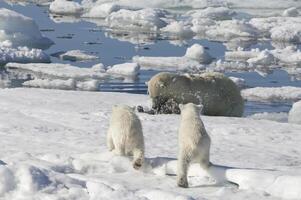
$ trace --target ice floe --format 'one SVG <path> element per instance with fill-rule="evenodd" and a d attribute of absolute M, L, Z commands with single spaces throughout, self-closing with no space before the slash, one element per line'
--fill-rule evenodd
<path fill-rule="evenodd" d="M 98 57 L 93 55 L 87 54 L 86 52 L 79 50 L 71 50 L 66 52 L 65 52 L 59 55 L 59 59 L 60 58 L 64 60 L 75 61 L 79 61 L 94 60 L 98 59 Z"/>
<path fill-rule="evenodd" d="M 236 14 L 235 11 L 232 10 L 226 7 L 208 7 L 204 9 L 198 10 L 189 11 L 187 14 L 188 15 L 195 19 L 203 18 L 208 19 L 208 18 L 214 20 L 231 20 L 234 15 Z"/>
<path fill-rule="evenodd" d="M 213 59 L 203 46 L 199 44 L 195 44 L 188 48 L 187 49 L 186 53 L 184 56 L 180 57 L 147 57 L 137 56 L 133 57 L 133 62 L 135 62 L 139 64 L 142 68 L 160 70 L 170 70 L 193 71 L 197 71 L 202 70 L 205 68 L 204 64 L 206 64 L 210 63 Z"/>
<path fill-rule="evenodd" d="M 285 86 L 281 87 L 258 87 L 245 89 L 241 91 L 243 98 L 249 101 L 254 101 L 273 102 L 291 102 L 296 101 L 301 99 L 301 88 L 299 87 Z"/>
<path fill-rule="evenodd" d="M 49 38 L 43 37 L 39 30 L 39 28 L 33 19 L 25 16 L 14 11 L 3 8 L 0 8 L 0 42 L 3 42 L 7 40 L 11 42 L 13 48 L 20 46 L 26 46 L 30 48 L 38 48 L 45 49 L 52 45 L 53 43 Z"/>
<path fill-rule="evenodd" d="M 49 63 L 50 61 L 50 57 L 40 49 L 30 49 L 26 47 L 11 48 L 9 47 L 1 47 L 0 45 L 0 65 L 3 65 L 9 62 L 26 63 Z"/>
<path fill-rule="evenodd" d="M 279 122 L 288 122 L 288 113 L 284 112 L 274 113 L 262 112 L 264 113 L 256 113 L 252 115 L 246 117 L 253 119 L 260 120 L 267 120 Z"/>
<path fill-rule="evenodd" d="M 188 172 L 189 189 L 180 189 L 176 186 L 177 160 L 177 139 L 175 135 L 179 118 L 175 115 L 149 115 L 142 113 L 137 113 L 143 124 L 147 152 L 145 163 L 140 171 L 134 170 L 131 164 L 131 158 L 116 156 L 107 152 L 105 134 L 110 116 L 112 105 L 119 104 L 136 105 L 140 104 L 147 105 L 148 97 L 143 95 L 112 93 L 67 91 L 21 88 L 0 90 L 0 132 L 3 138 L 0 142 L 3 149 L 0 153 L 0 195 L 3 200 L 26 198 L 26 199 L 74 199 L 89 200 L 104 199 L 155 200 L 162 199 L 166 200 L 183 199 L 272 199 L 276 198 L 287 199 L 300 199 L 300 182 L 301 172 L 299 168 L 301 151 L 299 147 L 301 126 L 296 124 L 280 123 L 274 121 L 245 118 L 212 117 L 201 116 L 212 139 L 211 157 L 213 162 L 208 174 L 197 164 L 193 164 Z"/>
<path fill-rule="evenodd" d="M 98 79 L 100 80 L 116 78 L 119 79 L 123 79 L 130 76 L 134 78 L 138 74 L 139 68 L 136 64 L 126 64 L 116 65 L 106 71 L 102 64 L 95 65 L 90 68 L 82 68 L 70 65 L 71 64 L 65 64 L 53 63 L 49 64 L 37 63 L 24 64 L 14 63 L 9 63 L 4 67 L 8 70 L 12 72 L 17 72 L 32 73 L 36 76 L 43 78 L 47 78 L 52 77 L 52 78 L 73 79 L 79 80 L 92 79 Z"/>

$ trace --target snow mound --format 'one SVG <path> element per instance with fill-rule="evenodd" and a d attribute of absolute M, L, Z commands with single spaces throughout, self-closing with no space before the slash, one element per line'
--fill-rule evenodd
<path fill-rule="evenodd" d="M 20 14 L 14 11 L 3 8 L 0 8 L 0 43 L 7 40 L 11 42 L 13 48 L 20 46 L 26 46 L 30 48 L 38 48 L 45 49 L 50 47 L 54 43 L 49 39 L 42 36 L 36 23 L 30 18 Z"/>
<path fill-rule="evenodd" d="M 281 87 L 257 87 L 253 88 L 245 89 L 241 91 L 243 98 L 249 101 L 273 102 L 281 102 L 294 101 L 301 100 L 301 88 L 297 87 L 288 86 L 285 86 Z"/>
<path fill-rule="evenodd" d="M 139 72 L 140 66 L 136 63 L 124 63 L 122 64 L 118 64 L 111 67 L 108 67 L 107 72 L 107 73 L 111 74 L 115 74 L 127 76 L 137 76 Z"/>
<path fill-rule="evenodd" d="M 301 101 L 297 101 L 299 102 L 294 103 L 289 113 L 289 116 L 288 121 L 291 123 L 301 124 L 301 120 L 300 116 L 301 112 Z"/>
<path fill-rule="evenodd" d="M 204 47 L 198 44 L 195 44 L 188 48 L 187 49 L 186 53 L 184 56 L 180 57 L 143 57 L 137 56 L 133 57 L 133 62 L 137 63 L 143 68 L 149 69 L 170 70 L 193 71 L 197 71 L 204 70 L 205 66 L 203 65 L 210 63 L 213 59 L 210 55 L 205 49 Z"/>
<path fill-rule="evenodd" d="M 166 17 L 165 16 L 166 12 L 158 9 L 153 9 L 147 8 L 149 9 L 136 10 L 138 11 L 128 10 L 122 9 L 116 12 L 111 13 L 106 19 L 106 23 L 107 22 L 109 27 L 113 29 L 127 30 L 134 31 L 145 31 L 156 32 L 161 28 L 162 28 L 168 24 L 160 18 L 162 18 Z"/>
<path fill-rule="evenodd" d="M 11 48 L 1 47 L 0 48 L 0 65 L 3 65 L 9 62 L 26 63 L 49 63 L 50 61 L 50 57 L 40 49 L 30 49 L 26 47 Z"/>
<path fill-rule="evenodd" d="M 96 56 L 90 55 L 80 50 L 71 50 L 69 51 L 68 51 L 60 55 L 59 57 L 64 60 L 74 61 L 78 61 L 93 60 L 98 59 L 98 57 Z"/>
<path fill-rule="evenodd" d="M 73 1 L 63 0 L 54 0 L 50 5 L 49 9 L 51 13 L 63 15 L 80 15 L 83 11 L 83 7 L 78 3 Z"/>

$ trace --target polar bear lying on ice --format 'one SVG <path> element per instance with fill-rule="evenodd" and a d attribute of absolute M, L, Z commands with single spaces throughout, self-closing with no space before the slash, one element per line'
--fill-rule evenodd
<path fill-rule="evenodd" d="M 196 162 L 200 164 L 203 169 L 208 170 L 211 165 L 210 160 L 209 162 L 211 140 L 205 129 L 204 125 L 200 117 L 200 114 L 202 110 L 203 105 L 196 105 L 192 103 L 185 104 L 187 105 L 180 104 L 179 106 L 181 110 L 181 119 L 178 138 L 179 148 L 178 155 L 177 182 L 178 186 L 188 188 L 187 172 L 191 163 Z"/>
<path fill-rule="evenodd" d="M 115 105 L 112 110 L 112 114 L 109 127 L 107 134 L 107 144 L 109 151 L 114 151 L 115 154 L 122 156 L 133 156 L 133 167 L 138 170 L 142 165 L 144 161 L 144 141 L 141 122 L 138 117 L 135 113 L 135 109 L 125 105 Z"/>
<path fill-rule="evenodd" d="M 152 77 L 148 84 L 148 93 L 152 100 L 152 107 L 155 113 L 161 114 L 180 113 L 179 104 L 184 104 L 191 103 L 204 105 L 204 109 L 203 111 L 204 115 L 221 116 L 228 116 L 241 117 L 244 110 L 244 101 L 240 93 L 240 90 L 232 80 L 220 73 L 209 72 L 201 74 L 192 75 L 167 73 L 168 72 L 162 72 Z"/>

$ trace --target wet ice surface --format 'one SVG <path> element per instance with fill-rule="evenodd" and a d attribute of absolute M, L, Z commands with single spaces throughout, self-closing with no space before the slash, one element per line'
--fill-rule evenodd
<path fill-rule="evenodd" d="M 231 40 L 235 36 L 230 30 L 222 29 L 228 34 L 225 42 L 219 42 L 212 40 L 204 39 L 199 35 L 193 39 L 182 40 L 173 40 L 177 37 L 184 36 L 184 38 L 192 32 L 187 28 L 182 29 L 177 23 L 170 23 L 164 30 L 164 34 L 159 36 L 150 34 L 142 34 L 138 32 L 110 31 L 102 26 L 104 19 L 87 19 L 70 16 L 60 17 L 55 15 L 49 14 L 48 7 L 44 6 L 37 6 L 32 4 L 20 5 L 9 5 L 0 1 L 0 7 L 11 9 L 34 19 L 43 35 L 52 40 L 55 44 L 48 49 L 44 50 L 45 54 L 51 55 L 51 61 L 54 63 L 70 64 L 82 68 L 89 68 L 96 64 L 102 63 L 107 68 L 116 64 L 131 62 L 133 57 L 137 56 L 144 57 L 182 57 L 186 52 L 187 48 L 196 43 L 201 44 L 211 56 L 215 58 L 214 62 L 220 60 L 224 60 L 226 51 L 234 50 L 240 46 L 246 51 L 257 48 L 261 51 L 265 49 L 273 50 L 276 47 L 283 45 L 267 40 L 252 41 L 248 40 Z M 292 86 L 301 87 L 300 74 L 300 68 L 295 68 L 287 70 L 277 68 L 275 69 L 259 69 L 255 68 L 247 72 L 238 70 L 224 71 L 226 75 L 245 79 L 244 87 L 273 87 Z M 153 67 L 141 69 L 138 77 L 134 78 L 112 79 L 100 80 L 100 87 L 93 85 L 93 90 L 113 91 L 137 93 L 146 93 L 146 87 L 144 83 L 152 76 L 160 71 L 164 71 L 164 69 Z M 1 87 L 6 87 L 39 86 L 39 84 L 50 84 L 49 88 L 55 87 L 56 83 L 62 83 L 55 79 L 51 83 L 46 80 L 41 82 L 39 78 L 34 75 L 15 74 L 10 76 L 2 72 L 2 78 Z M 288 112 L 293 102 L 292 101 L 280 102 L 258 102 L 248 101 L 246 104 L 245 115 L 250 115 L 259 112 Z M 241 24 L 234 21 L 220 21 L 209 29 L 207 36 L 203 38 L 220 37 L 220 33 L 212 32 L 211 29 L 223 28 L 228 26 L 229 24 L 235 28 L 235 34 L 240 30 L 242 35 L 249 34 L 242 32 L 247 30 L 254 34 L 258 34 L 248 28 L 248 24 Z M 193 30 L 202 31 L 196 25 L 205 22 L 199 20 L 200 18 L 210 16 L 216 19 L 226 16 L 227 19 L 232 17 L 233 13 L 225 9 L 221 9 L 216 13 L 212 14 L 212 8 L 202 12 L 191 15 L 198 18 L 197 22 L 193 21 Z M 85 54 L 78 58 L 68 56 L 66 60 L 62 56 L 65 52 L 84 52 Z M 281 7 L 266 11 L 262 10 L 269 16 L 274 12 L 279 16 L 285 9 Z M 242 7 L 237 13 L 237 18 L 250 18 L 248 14 L 242 13 L 244 6 L 249 7 L 242 2 Z M 181 9 L 175 9 L 181 13 L 185 13 L 188 9 L 184 7 Z M 70 86 L 73 81 L 63 80 L 63 89 L 65 83 Z M 173 30 L 181 31 L 181 34 L 174 35 Z M 287 16 L 294 12 L 289 10 L 285 12 Z M 36 82 L 27 82 L 34 78 L 38 78 Z M 295 49 L 300 49 L 300 45 L 295 45 Z M 261 62 L 260 57 L 255 62 Z M 66 87 L 72 89 L 78 87 Z M 158 22 L 160 27 L 163 24 Z M 94 59 L 85 59 L 90 57 Z M 297 61 L 300 58 L 295 57 Z M 173 70 L 168 67 L 167 70 Z M 234 8 L 238 7 L 234 4 Z M 113 10 L 118 8 L 114 7 Z"/>

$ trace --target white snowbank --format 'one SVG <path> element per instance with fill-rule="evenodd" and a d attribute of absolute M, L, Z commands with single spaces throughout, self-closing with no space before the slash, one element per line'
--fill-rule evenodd
<path fill-rule="evenodd" d="M 301 101 L 297 101 L 299 102 L 294 103 L 289 113 L 289 116 L 288 121 L 291 123 L 301 124 Z"/>
<path fill-rule="evenodd" d="M 297 17 L 299 14 L 299 12 L 296 7 L 293 7 L 289 8 L 283 11 L 283 12 L 282 16 L 287 17 Z"/>
<path fill-rule="evenodd" d="M 135 62 L 139 64 L 142 68 L 152 69 L 165 70 L 171 70 L 192 71 L 196 71 L 205 69 L 203 64 L 207 64 L 211 62 L 213 58 L 210 55 L 201 44 L 195 44 L 188 48 L 187 49 L 186 53 L 184 56 L 180 57 L 143 57 L 137 56 L 133 57 L 133 62 Z"/>
<path fill-rule="evenodd" d="M 122 75 L 127 76 L 137 76 L 139 72 L 140 66 L 136 63 L 124 63 L 122 64 L 118 64 L 111 67 L 108 67 L 107 72 L 107 73 L 112 74 Z"/>
<path fill-rule="evenodd" d="M 3 42 L 7 40 L 11 43 L 14 48 L 21 46 L 27 46 L 31 48 L 37 48 L 46 49 L 54 43 L 49 39 L 42 36 L 36 23 L 30 18 L 20 14 L 14 11 L 3 8 L 0 8 L 0 42 Z"/>
<path fill-rule="evenodd" d="M 72 199 L 77 200 L 118 199 L 139 200 L 163 198 L 167 200 L 182 199 L 251 199 L 300 198 L 300 178 L 299 160 L 301 153 L 299 142 L 300 138 L 301 125 L 274 122 L 266 120 L 256 120 L 244 118 L 210 117 L 201 116 L 212 139 L 211 158 L 213 163 L 218 163 L 223 166 L 212 165 L 208 174 L 197 164 L 193 164 L 188 173 L 189 189 L 181 189 L 176 186 L 177 146 L 177 139 L 176 135 L 180 116 L 174 115 L 150 115 L 142 113 L 137 113 L 143 124 L 146 146 L 146 157 L 145 164 L 140 171 L 133 170 L 131 158 L 115 156 L 107 151 L 105 133 L 107 129 L 112 106 L 116 104 L 137 105 L 148 106 L 148 95 L 143 95 L 112 93 L 67 91 L 21 88 L 0 90 L 0 132 L 1 136 L 0 145 L 2 149 L 0 153 L 0 178 L 1 198 L 5 200 L 18 199 Z M 228 183 L 227 180 L 231 180 L 234 184 Z"/>
<path fill-rule="evenodd" d="M 260 101 L 267 102 L 265 101 L 277 102 L 294 101 L 301 100 L 301 88 L 299 87 L 285 86 L 281 87 L 257 87 L 253 88 L 245 89 L 241 91 L 243 98 L 249 101 Z"/>
<path fill-rule="evenodd" d="M 50 4 L 49 8 L 50 12 L 55 14 L 66 15 L 79 15 L 82 13 L 83 9 L 83 7 L 78 3 L 73 1 L 63 0 L 55 0 Z"/>
<path fill-rule="evenodd" d="M 77 61 L 94 60 L 99 58 L 96 56 L 90 55 L 80 50 L 72 50 L 68 51 L 58 56 L 62 59 L 65 60 L 73 61 Z"/>
<path fill-rule="evenodd" d="M 40 49 L 28 49 L 27 47 L 23 47 L 13 48 L 0 47 L 0 65 L 3 65 L 9 62 L 26 63 L 49 63 L 50 61 L 50 57 Z"/>
<path fill-rule="evenodd" d="M 155 32 L 167 25 L 167 23 L 160 18 L 165 18 L 165 11 L 157 9 L 153 9 L 147 8 L 149 9 L 136 10 L 138 11 L 128 10 L 122 9 L 116 12 L 111 13 L 106 19 L 106 23 L 107 22 L 109 27 L 113 29 L 117 29 L 129 31 L 153 31 Z"/>

